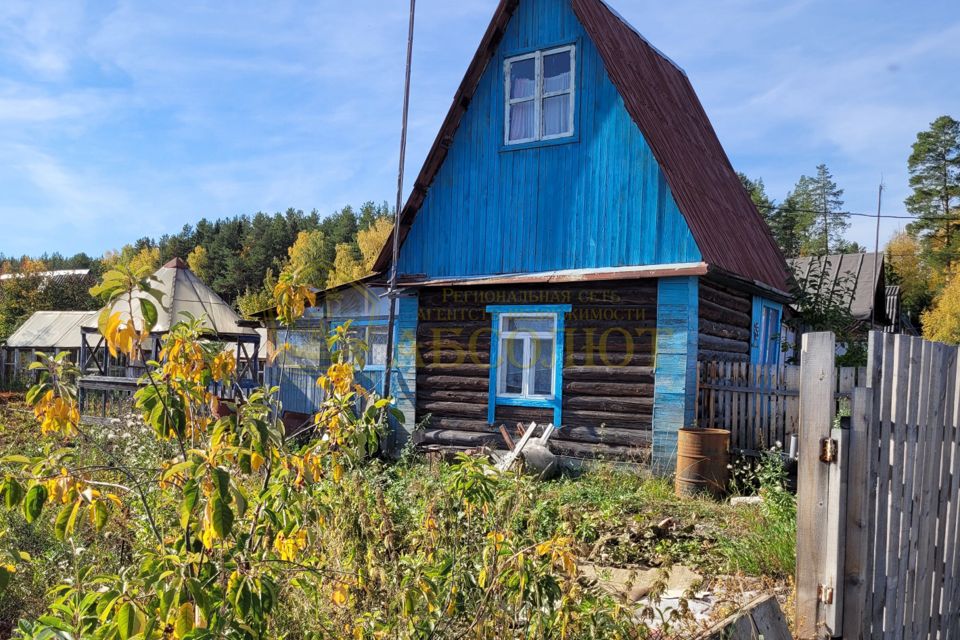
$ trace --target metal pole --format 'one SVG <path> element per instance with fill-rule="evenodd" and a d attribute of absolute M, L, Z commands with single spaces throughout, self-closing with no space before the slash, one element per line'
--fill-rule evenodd
<path fill-rule="evenodd" d="M 390 267 L 388 293 L 389 308 L 383 395 L 385 397 L 390 397 L 395 335 L 397 262 L 399 249 L 399 235 L 403 187 L 408 115 L 409 107 L 411 68 L 414 31 L 415 0 L 410 0 L 405 76 L 398 175 L 394 225 L 392 232 L 392 257 Z"/>
<path fill-rule="evenodd" d="M 873 275 L 873 285 L 876 289 L 877 283 L 879 260 L 879 241 L 881 216 L 882 196 L 884 186 L 882 176 L 878 191 L 878 198 L 875 237 L 875 251 Z M 872 317 L 871 320 L 875 329 L 877 316 L 876 301 L 874 300 Z M 886 293 L 884 289 L 883 295 L 884 305 L 886 301 Z"/>

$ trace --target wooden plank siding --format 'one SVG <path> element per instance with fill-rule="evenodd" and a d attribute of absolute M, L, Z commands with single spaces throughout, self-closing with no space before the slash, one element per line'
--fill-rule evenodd
<path fill-rule="evenodd" d="M 399 254 L 399 274 L 425 274 L 432 278 L 534 272 L 550 270 L 700 262 L 701 254 L 654 154 L 628 112 L 621 96 L 610 80 L 598 52 L 566 0 L 520 1 L 487 65 L 467 109 L 450 141 L 444 162 L 437 171 Z M 513 54 L 563 44 L 576 45 L 574 136 L 535 144 L 504 146 L 503 60 Z"/>
<path fill-rule="evenodd" d="M 709 278 L 700 278 L 698 315 L 699 319 L 699 360 L 704 361 L 750 362 L 752 298 L 751 294 L 719 283 Z"/>
<path fill-rule="evenodd" d="M 581 457 L 601 456 L 622 459 L 646 459 L 650 445 L 653 414 L 654 342 L 657 313 L 657 283 L 656 279 L 568 285 L 424 288 L 420 290 L 417 341 L 416 413 L 418 422 L 430 417 L 423 434 L 423 443 L 470 447 L 485 444 L 503 446 L 496 425 L 535 421 L 546 424 L 553 421 L 552 409 L 497 406 L 494 425 L 488 424 L 491 315 L 485 310 L 488 304 L 570 304 L 572 308 L 565 318 L 565 355 L 562 372 L 562 427 L 551 439 L 551 448 L 557 453 Z"/>

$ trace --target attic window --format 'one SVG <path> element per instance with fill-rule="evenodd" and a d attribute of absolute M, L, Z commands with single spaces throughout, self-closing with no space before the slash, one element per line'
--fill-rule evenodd
<path fill-rule="evenodd" d="M 570 45 L 512 57 L 505 60 L 505 144 L 514 144 L 573 136 L 575 57 L 575 45 Z"/>

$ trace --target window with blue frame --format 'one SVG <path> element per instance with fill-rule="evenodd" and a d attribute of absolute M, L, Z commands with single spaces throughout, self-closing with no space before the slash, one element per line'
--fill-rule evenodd
<path fill-rule="evenodd" d="M 570 311 L 570 305 L 531 305 L 527 306 L 493 305 L 486 308 L 493 318 L 491 349 L 490 392 L 488 422 L 494 423 L 496 405 L 554 408 L 554 425 L 560 426 L 564 323 L 564 314 Z"/>
<path fill-rule="evenodd" d="M 751 362 L 765 364 L 777 364 L 780 358 L 781 348 L 781 342 L 782 304 L 771 301 L 756 295 L 753 300 L 751 354 Z"/>
<path fill-rule="evenodd" d="M 575 79 L 575 44 L 522 54 L 508 58 L 504 62 L 505 93 L 504 144 L 509 145 L 569 137 L 574 135 Z"/>

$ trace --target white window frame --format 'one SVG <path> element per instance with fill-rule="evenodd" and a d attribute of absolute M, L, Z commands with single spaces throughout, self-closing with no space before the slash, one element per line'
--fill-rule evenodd
<path fill-rule="evenodd" d="M 576 98 L 576 44 L 570 44 L 506 58 L 504 62 L 504 128 L 503 137 L 505 146 L 509 146 L 539 141 L 572 137 L 574 133 Z M 543 57 L 565 51 L 570 52 L 570 84 L 567 90 L 543 92 Z M 571 98 L 568 118 L 568 130 L 562 133 L 547 135 L 543 134 L 542 105 L 546 98 L 568 94 Z M 532 97 L 511 98 L 511 68 L 514 63 L 531 59 L 535 59 L 535 89 Z M 531 101 L 534 103 L 534 137 L 510 140 L 510 107 L 514 104 Z"/>
<path fill-rule="evenodd" d="M 498 364 L 497 381 L 497 398 L 519 398 L 535 400 L 553 400 L 556 396 L 556 377 L 557 369 L 556 362 L 558 351 L 558 320 L 557 313 L 551 312 L 507 312 L 500 314 L 497 336 L 499 357 L 502 361 Z M 520 393 L 509 393 L 505 391 L 506 387 L 507 360 L 509 356 L 505 347 L 505 340 L 520 338 L 523 342 L 523 362 L 527 363 L 530 359 L 530 352 L 532 339 L 550 339 L 553 343 L 552 364 L 550 376 L 551 384 L 551 392 L 547 395 L 533 393 L 531 388 L 535 363 L 522 366 L 522 388 Z M 515 331 L 505 330 L 507 320 L 514 318 L 545 318 L 551 320 L 553 329 L 549 332 Z"/>

